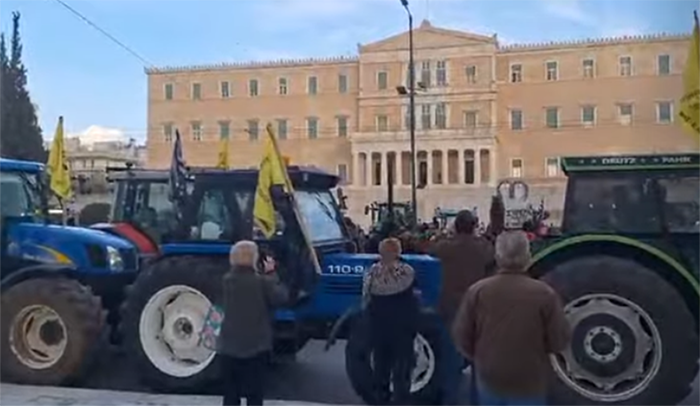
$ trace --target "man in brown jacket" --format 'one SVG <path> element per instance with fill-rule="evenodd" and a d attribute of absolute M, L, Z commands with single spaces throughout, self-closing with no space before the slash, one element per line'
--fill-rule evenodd
<path fill-rule="evenodd" d="M 479 405 L 544 405 L 546 401 L 546 386 L 551 370 L 549 355 L 564 350 L 570 339 L 570 329 L 557 293 L 548 285 L 529 276 L 526 271 L 531 259 L 528 239 L 523 231 L 501 233 L 496 240 L 497 274 L 473 285 L 464 297 L 454 324 L 453 333 L 460 351 L 473 361 L 476 371 Z"/>
<path fill-rule="evenodd" d="M 469 210 L 463 210 L 458 213 L 454 221 L 454 235 L 438 242 L 432 247 L 430 253 L 440 259 L 442 272 L 441 279 L 441 289 L 438 306 L 438 310 L 442 320 L 443 328 L 442 341 L 440 349 L 441 359 L 441 367 L 438 373 L 441 384 L 442 404 L 450 405 L 459 404 L 459 394 L 462 377 L 461 371 L 465 365 L 463 356 L 458 352 L 450 332 L 453 321 L 461 302 L 463 296 L 469 287 L 481 279 L 485 278 L 491 270 L 494 260 L 492 245 L 482 238 L 476 235 L 475 231 L 479 221 Z"/>

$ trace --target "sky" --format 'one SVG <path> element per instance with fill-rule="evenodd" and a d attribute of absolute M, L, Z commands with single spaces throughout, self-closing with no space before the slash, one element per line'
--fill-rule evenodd
<path fill-rule="evenodd" d="M 205 64 L 209 63 L 356 54 L 358 43 L 369 43 L 403 31 L 407 25 L 406 14 L 397 0 L 61 0 L 142 57 L 152 66 Z M 10 34 L 13 10 L 21 13 L 21 30 L 30 91 L 46 139 L 52 139 L 58 116 L 63 115 L 67 133 L 80 133 L 92 125 L 121 130 L 125 135 L 143 141 L 146 135 L 147 121 L 147 79 L 142 61 L 113 42 L 105 35 L 69 11 L 57 0 L 3 0 L 0 4 L 0 26 L 5 33 Z M 489 35 L 496 33 L 503 43 L 525 43 L 655 33 L 689 33 L 692 29 L 692 12 L 699 2 L 691 0 L 408 0 L 417 25 L 425 17 L 435 26 Z"/>

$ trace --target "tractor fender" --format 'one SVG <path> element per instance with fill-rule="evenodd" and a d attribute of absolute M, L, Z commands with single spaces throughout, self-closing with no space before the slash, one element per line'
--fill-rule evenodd
<path fill-rule="evenodd" d="M 684 282 L 695 294 L 700 300 L 700 283 L 694 278 L 692 273 L 682 264 L 678 260 L 657 247 L 635 239 L 618 235 L 602 234 L 587 234 L 569 237 L 554 243 L 533 254 L 532 263 L 530 266 L 530 273 L 540 276 L 547 271 L 538 270 L 538 265 L 542 265 L 546 260 L 556 255 L 563 254 L 574 249 L 579 249 L 593 246 L 608 245 L 613 245 L 631 250 L 641 251 L 647 256 L 655 259 L 668 266 L 669 269 L 678 274 Z"/>
<path fill-rule="evenodd" d="M 360 306 L 356 305 L 347 309 L 335 322 L 332 327 L 328 337 L 325 345 L 324 350 L 327 351 L 335 344 L 337 336 L 343 326 L 350 320 L 355 316 L 359 314 L 362 310 Z"/>
<path fill-rule="evenodd" d="M 5 292 L 6 290 L 19 283 L 30 279 L 42 277 L 54 277 L 70 275 L 76 271 L 75 267 L 69 264 L 47 263 L 43 264 L 37 264 L 21 268 L 4 277 L 0 281 L 0 292 Z"/>

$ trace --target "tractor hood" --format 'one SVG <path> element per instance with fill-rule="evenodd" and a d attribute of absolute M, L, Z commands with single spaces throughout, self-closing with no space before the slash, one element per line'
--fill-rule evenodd
<path fill-rule="evenodd" d="M 133 248 L 132 244 L 125 240 L 105 232 L 81 227 L 71 227 L 56 225 L 48 225 L 37 223 L 24 223 L 19 227 L 25 229 L 26 233 L 30 235 L 43 234 L 51 238 L 62 239 L 75 243 L 89 244 L 103 246 L 111 246 L 118 249 L 128 249 Z"/>
<path fill-rule="evenodd" d="M 7 229 L 8 245 L 8 254 L 32 262 L 65 264 L 80 269 L 84 272 L 101 273 L 136 271 L 135 249 L 130 242 L 104 232 L 85 228 L 54 225 L 49 225 L 42 223 L 18 221 L 10 224 Z"/>

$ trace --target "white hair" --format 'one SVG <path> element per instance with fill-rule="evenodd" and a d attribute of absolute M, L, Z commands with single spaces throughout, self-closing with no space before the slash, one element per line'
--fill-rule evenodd
<path fill-rule="evenodd" d="M 530 243 L 525 232 L 521 231 L 508 231 L 500 234 L 496 239 L 495 250 L 496 261 L 499 268 L 510 270 L 524 270 L 530 265 L 531 259 Z"/>
<path fill-rule="evenodd" d="M 250 266 L 254 267 L 257 265 L 259 254 L 259 250 L 257 245 L 255 242 L 248 240 L 242 240 L 232 245 L 229 255 L 229 261 L 231 266 Z"/>

